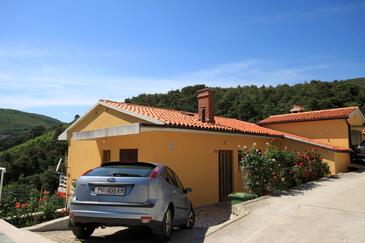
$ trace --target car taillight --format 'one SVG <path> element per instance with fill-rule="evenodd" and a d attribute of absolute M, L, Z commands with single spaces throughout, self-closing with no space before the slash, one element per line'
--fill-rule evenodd
<path fill-rule="evenodd" d="M 141 216 L 141 222 L 144 223 L 148 223 L 152 221 L 152 216 Z"/>
<path fill-rule="evenodd" d="M 155 167 L 151 172 L 150 174 L 150 178 L 156 178 L 158 175 L 160 171 L 160 168 L 159 167 Z"/>
<path fill-rule="evenodd" d="M 90 169 L 88 170 L 81 175 L 82 176 L 86 175 L 88 173 L 94 169 Z"/>

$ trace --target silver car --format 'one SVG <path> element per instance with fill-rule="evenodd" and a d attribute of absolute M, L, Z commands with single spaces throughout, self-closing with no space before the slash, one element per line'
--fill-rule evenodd
<path fill-rule="evenodd" d="M 78 179 L 74 195 L 71 201 L 70 210 L 70 226 L 75 236 L 79 238 L 86 238 L 90 236 L 97 227 L 116 226 L 145 226 L 151 229 L 158 239 L 164 241 L 169 240 L 174 226 L 190 229 L 194 226 L 195 216 L 191 201 L 187 198 L 187 193 L 192 191 L 190 188 L 185 188 L 176 174 L 168 167 L 159 164 L 153 163 L 138 162 L 134 163 L 120 162 L 109 162 L 87 172 Z"/>

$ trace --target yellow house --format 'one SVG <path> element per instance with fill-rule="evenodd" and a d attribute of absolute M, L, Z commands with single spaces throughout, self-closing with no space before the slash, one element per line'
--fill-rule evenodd
<path fill-rule="evenodd" d="M 364 127 L 365 119 L 362 113 L 358 107 L 347 107 L 345 108 L 339 108 L 296 113 L 271 116 L 259 122 L 259 125 L 269 128 L 313 139 L 325 143 L 346 148 L 351 148 L 354 146 L 359 144 L 362 140 L 362 131 Z"/>
<path fill-rule="evenodd" d="M 84 115 L 59 136 L 59 140 L 68 140 L 68 161 L 67 168 L 68 192 L 70 192 L 71 182 L 75 180 L 86 171 L 98 166 L 107 161 L 142 161 L 162 163 L 172 168 L 179 176 L 185 187 L 193 187 L 193 192 L 190 196 L 195 206 L 211 204 L 226 199 L 228 193 L 242 190 L 242 183 L 238 157 L 240 145 L 251 147 L 254 142 L 259 149 L 265 151 L 267 142 L 296 151 L 302 151 L 316 147 L 330 166 L 332 174 L 345 171 L 350 160 L 349 153 L 351 148 L 343 142 L 334 143 L 316 138 L 312 139 L 309 135 L 305 136 L 292 132 L 277 130 L 251 123 L 229 118 L 214 116 L 214 102 L 212 92 L 208 89 L 198 91 L 198 113 L 193 113 L 111 101 L 107 100 L 101 100 Z"/>

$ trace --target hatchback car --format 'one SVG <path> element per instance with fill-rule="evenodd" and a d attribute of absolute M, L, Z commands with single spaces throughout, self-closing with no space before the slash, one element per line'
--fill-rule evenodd
<path fill-rule="evenodd" d="M 83 174 L 78 180 L 76 185 L 75 192 L 70 205 L 70 226 L 75 236 L 79 238 L 85 238 L 90 236 L 97 227 L 116 226 L 125 226 L 129 227 L 138 226 L 147 226 L 159 239 L 164 241 L 169 239 L 174 226 L 189 229 L 193 227 L 195 220 L 195 214 L 191 202 L 187 196 L 187 193 L 193 191 L 189 188 L 185 188 L 176 174 L 170 168 L 160 164 L 140 162 L 131 163 L 123 162 L 109 162 L 102 165 Z"/>

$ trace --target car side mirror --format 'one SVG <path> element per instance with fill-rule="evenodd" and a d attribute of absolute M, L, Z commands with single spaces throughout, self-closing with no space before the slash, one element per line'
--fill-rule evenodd
<path fill-rule="evenodd" d="M 192 188 L 185 188 L 184 191 L 186 193 L 192 192 Z"/>

